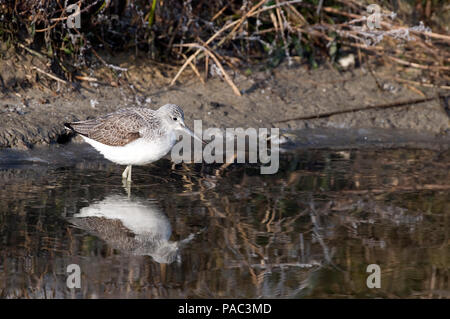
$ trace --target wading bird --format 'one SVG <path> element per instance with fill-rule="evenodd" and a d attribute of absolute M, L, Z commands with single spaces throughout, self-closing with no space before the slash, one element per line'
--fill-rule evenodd
<path fill-rule="evenodd" d="M 203 141 L 187 128 L 184 122 L 184 112 L 180 107 L 174 104 L 166 104 L 157 110 L 153 110 L 145 108 L 130 108 L 122 109 L 95 119 L 64 124 L 66 128 L 81 135 L 83 139 L 97 150 L 107 159 L 115 163 L 122 165 L 127 165 L 122 176 L 129 184 L 131 181 L 131 173 L 132 165 L 144 165 L 157 161 L 168 153 L 177 141 L 177 132 L 183 131 L 201 141 Z"/>

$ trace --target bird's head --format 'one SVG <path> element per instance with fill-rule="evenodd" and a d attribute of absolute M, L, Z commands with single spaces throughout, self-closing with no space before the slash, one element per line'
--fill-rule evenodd
<path fill-rule="evenodd" d="M 166 104 L 158 109 L 157 111 L 160 115 L 162 119 L 170 129 L 178 131 L 182 131 L 203 142 L 202 139 L 195 135 L 186 125 L 184 121 L 184 113 L 182 109 L 178 105 L 172 104 Z"/>

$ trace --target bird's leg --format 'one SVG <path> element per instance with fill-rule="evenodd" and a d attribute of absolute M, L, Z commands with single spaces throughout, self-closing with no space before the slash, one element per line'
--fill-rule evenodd
<path fill-rule="evenodd" d="M 123 186 L 126 192 L 128 200 L 129 198 L 130 200 L 131 194 L 131 183 L 127 182 L 126 180 L 122 180 Z"/>
<path fill-rule="evenodd" d="M 127 182 L 130 183 L 131 183 L 131 177 L 132 169 L 132 165 L 129 165 L 129 168 Z"/>
<path fill-rule="evenodd" d="M 130 199 L 131 195 L 131 183 L 126 180 L 127 179 L 122 179 L 122 185 L 127 194 L 128 199 Z"/>
<path fill-rule="evenodd" d="M 128 171 L 129 171 L 131 165 L 128 165 L 123 172 L 122 177 L 123 179 L 127 179 L 128 175 Z"/>

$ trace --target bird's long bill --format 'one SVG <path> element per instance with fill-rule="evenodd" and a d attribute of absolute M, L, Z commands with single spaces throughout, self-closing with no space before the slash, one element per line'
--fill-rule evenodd
<path fill-rule="evenodd" d="M 186 126 L 182 126 L 182 130 L 193 137 L 193 138 L 198 140 L 204 144 L 206 144 L 206 142 L 201 139 L 201 138 L 196 135 L 188 128 Z"/>

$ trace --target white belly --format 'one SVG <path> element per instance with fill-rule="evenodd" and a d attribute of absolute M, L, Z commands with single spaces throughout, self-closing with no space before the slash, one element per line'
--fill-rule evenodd
<path fill-rule="evenodd" d="M 146 202 L 137 200 L 131 200 L 122 196 L 113 195 L 107 197 L 103 200 L 83 208 L 76 214 L 73 217 L 77 218 L 94 217 L 104 218 L 113 220 L 118 218 L 125 227 L 132 231 L 134 234 L 145 235 L 168 241 L 171 234 L 171 227 L 168 219 L 161 210 L 150 202 Z"/>
<path fill-rule="evenodd" d="M 123 146 L 111 146 L 103 144 L 84 136 L 82 136 L 84 140 L 92 146 L 98 151 L 107 159 L 115 163 L 122 165 L 144 165 L 158 160 L 168 153 L 176 142 L 176 138 L 175 134 L 168 134 L 156 140 L 149 141 L 142 138 L 136 140 Z"/>

